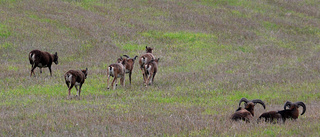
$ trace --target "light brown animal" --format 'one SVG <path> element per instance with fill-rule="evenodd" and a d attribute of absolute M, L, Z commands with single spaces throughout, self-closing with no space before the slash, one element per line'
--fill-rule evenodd
<path fill-rule="evenodd" d="M 74 85 L 78 93 L 76 96 L 79 96 L 79 100 L 80 99 L 80 95 L 82 86 L 85 81 L 85 80 L 87 77 L 88 70 L 87 68 L 84 70 L 70 70 L 67 72 L 66 72 L 64 76 L 66 84 L 67 84 L 68 88 L 68 99 L 70 99 L 70 94 L 71 94 L 70 92 Z M 79 85 L 79 89 L 78 87 Z"/>
<path fill-rule="evenodd" d="M 126 64 L 126 60 L 122 60 L 122 61 L 119 62 L 121 63 L 115 63 L 108 66 L 107 71 L 107 77 L 108 75 L 107 84 L 108 85 L 107 89 L 109 89 L 109 82 L 110 76 L 115 78 L 113 80 L 111 84 L 111 85 L 113 88 L 114 91 L 116 86 L 117 80 L 119 77 L 120 79 L 120 83 L 124 88 L 125 84 L 125 73 L 126 69 L 125 68 Z"/>

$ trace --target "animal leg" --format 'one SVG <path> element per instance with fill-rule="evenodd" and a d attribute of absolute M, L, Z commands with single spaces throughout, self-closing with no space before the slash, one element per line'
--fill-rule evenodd
<path fill-rule="evenodd" d="M 48 68 L 50 72 L 50 76 L 52 76 L 51 66 L 48 66 Z"/>
<path fill-rule="evenodd" d="M 110 75 L 108 75 L 107 84 L 107 89 L 109 89 L 109 83 Z"/>
<path fill-rule="evenodd" d="M 130 71 L 129 74 L 129 78 L 130 84 L 131 86 L 131 77 L 132 73 Z"/>
<path fill-rule="evenodd" d="M 35 76 L 34 70 L 36 67 L 36 65 L 33 65 L 31 71 L 30 76 L 31 78 L 33 72 L 34 76 Z"/>
<path fill-rule="evenodd" d="M 68 99 L 70 99 L 70 95 L 71 93 L 70 92 L 72 88 L 74 85 L 72 83 L 68 90 Z"/>

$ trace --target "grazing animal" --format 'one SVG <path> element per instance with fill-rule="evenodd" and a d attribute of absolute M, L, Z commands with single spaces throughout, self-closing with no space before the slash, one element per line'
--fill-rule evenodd
<path fill-rule="evenodd" d="M 131 77 L 135 61 L 138 56 L 136 56 L 133 58 L 131 58 L 127 55 L 122 55 L 126 57 L 127 58 L 121 58 L 123 57 L 118 58 L 117 63 L 119 63 L 123 60 L 126 60 L 126 64 L 127 62 L 125 69 L 126 67 L 126 73 L 129 73 L 129 78 L 130 84 L 131 86 Z"/>
<path fill-rule="evenodd" d="M 108 75 L 107 84 L 108 85 L 107 89 L 109 89 L 109 82 L 110 76 L 115 78 L 113 80 L 111 84 L 111 85 L 113 88 L 114 91 L 116 86 L 117 80 L 117 78 L 120 78 L 120 84 L 123 86 L 125 86 L 125 80 L 126 64 L 127 64 L 126 61 L 128 60 L 122 60 L 118 63 L 115 63 L 108 66 L 107 71 L 107 77 Z"/>
<path fill-rule="evenodd" d="M 154 55 L 152 54 L 153 48 L 149 47 L 146 46 L 146 53 L 142 55 L 139 59 L 139 62 L 140 68 L 142 72 L 144 80 L 144 84 L 146 80 L 145 78 L 145 74 L 144 69 L 145 71 L 144 66 L 145 64 L 153 59 L 155 59 Z"/>
<path fill-rule="evenodd" d="M 87 68 L 84 70 L 70 70 L 67 72 L 66 72 L 64 76 L 66 84 L 67 84 L 68 88 L 68 100 L 70 97 L 70 91 L 73 87 L 74 85 L 76 89 L 78 93 L 79 94 L 75 96 L 79 96 L 79 100 L 80 98 L 81 88 L 87 77 L 88 70 Z M 78 88 L 79 85 L 79 90 Z"/>
<path fill-rule="evenodd" d="M 145 79 L 144 77 L 145 81 L 145 85 L 147 88 L 148 83 L 150 85 L 153 83 L 155 75 L 156 75 L 158 68 L 158 61 L 161 59 L 159 58 L 157 59 L 153 59 L 147 63 L 145 64 L 144 69 L 145 75 L 144 73 Z"/>
<path fill-rule="evenodd" d="M 241 98 L 241 100 L 239 102 L 239 107 L 236 111 L 231 117 L 232 120 L 236 121 L 240 120 L 244 120 L 244 121 L 248 122 L 253 118 L 254 114 L 254 106 L 258 103 L 262 105 L 265 110 L 265 105 L 263 101 L 259 99 L 249 100 L 245 98 Z M 245 106 L 246 107 L 242 108 L 240 106 L 242 102 L 245 102 Z"/>
<path fill-rule="evenodd" d="M 38 67 L 40 68 L 40 73 L 42 73 L 42 68 L 48 67 L 48 68 L 50 72 L 51 77 L 52 75 L 51 66 L 53 61 L 56 64 L 58 64 L 58 56 L 56 51 L 55 54 L 50 54 L 50 53 L 38 50 L 32 50 L 29 54 L 29 59 L 30 63 L 32 66 L 30 76 L 31 77 L 33 72 L 34 76 L 35 76 L 34 70 L 37 66 Z"/>
<path fill-rule="evenodd" d="M 306 105 L 302 102 L 300 101 L 293 103 L 289 101 L 287 101 L 284 106 L 284 110 L 278 111 L 272 111 L 266 112 L 260 115 L 259 119 L 257 120 L 259 121 L 264 118 L 265 120 L 265 122 L 275 122 L 275 120 L 277 120 L 277 122 L 281 121 L 282 119 L 283 123 L 287 120 L 285 119 L 292 119 L 296 120 L 299 116 L 299 106 L 302 106 L 303 110 L 301 114 L 302 116 L 305 113 L 306 109 Z M 288 106 L 288 110 L 287 108 Z"/>

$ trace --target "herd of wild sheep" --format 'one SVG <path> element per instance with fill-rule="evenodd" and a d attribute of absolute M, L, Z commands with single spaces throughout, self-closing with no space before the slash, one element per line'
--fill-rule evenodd
<path fill-rule="evenodd" d="M 108 66 L 107 71 L 107 77 L 108 75 L 107 84 L 109 89 L 109 83 L 110 75 L 113 79 L 111 85 L 115 91 L 117 83 L 117 79 L 120 78 L 120 84 L 125 87 L 125 74 L 129 72 L 129 80 L 131 85 L 131 77 L 134 64 L 135 61 L 138 56 L 131 58 L 127 55 L 122 55 L 127 58 L 121 57 L 117 59 L 117 63 L 112 64 Z M 142 72 L 145 86 L 152 84 L 158 68 L 157 65 L 160 58 L 156 59 L 152 53 L 153 48 L 146 46 L 146 53 L 139 58 L 139 62 L 140 68 Z M 38 50 L 32 50 L 29 54 L 29 60 L 32 67 L 30 77 L 31 77 L 33 73 L 35 77 L 34 69 L 39 66 L 40 70 L 40 73 L 42 73 L 42 68 L 48 67 L 51 77 L 52 75 L 51 66 L 53 62 L 58 65 L 58 57 L 57 52 L 54 54 L 50 54 L 50 53 Z M 68 90 L 69 94 L 68 95 L 68 99 L 70 99 L 70 92 L 74 85 L 78 93 L 78 98 L 80 98 L 81 88 L 87 77 L 88 70 L 87 68 L 84 70 L 70 70 L 64 74 L 65 81 L 69 89 Z"/>
<path fill-rule="evenodd" d="M 116 63 L 109 65 L 107 69 L 107 87 L 109 90 L 109 82 L 110 76 L 113 77 L 111 87 L 115 90 L 117 83 L 117 79 L 120 78 L 120 85 L 125 86 L 125 74 L 129 72 L 129 80 L 131 86 L 131 77 L 133 68 L 135 61 L 138 56 L 131 58 L 127 55 L 123 55 L 123 57 L 118 58 Z M 284 110 L 278 111 L 272 111 L 266 112 L 260 115 L 257 122 L 260 122 L 263 118 L 267 122 L 273 123 L 282 121 L 284 123 L 288 119 L 297 119 L 300 113 L 298 108 L 301 106 L 303 109 L 301 115 L 305 114 L 306 109 L 306 105 L 300 101 L 294 103 L 287 101 L 284 106 Z M 146 46 L 146 53 L 145 53 L 139 57 L 139 62 L 140 68 L 142 72 L 145 86 L 152 84 L 158 68 L 157 65 L 160 58 L 156 59 L 152 53 L 153 48 Z M 52 75 L 51 66 L 53 61 L 56 64 L 58 64 L 58 57 L 57 52 L 54 54 L 38 50 L 32 50 L 29 54 L 29 60 L 32 67 L 31 71 L 30 76 L 35 75 L 34 70 L 36 67 L 40 67 L 40 73 L 42 73 L 42 68 L 48 67 L 51 77 Z M 236 111 L 230 118 L 234 121 L 242 120 L 248 122 L 253 119 L 254 113 L 254 106 L 258 103 L 262 105 L 265 110 L 265 103 L 259 99 L 249 100 L 245 98 L 241 98 L 239 103 L 239 107 Z M 79 95 L 75 95 L 80 99 L 81 88 L 87 77 L 88 70 L 87 68 L 83 70 L 70 70 L 65 73 L 64 78 L 68 88 L 68 99 L 71 99 L 70 92 L 74 85 Z M 244 102 L 244 108 L 240 107 L 242 102 Z"/>

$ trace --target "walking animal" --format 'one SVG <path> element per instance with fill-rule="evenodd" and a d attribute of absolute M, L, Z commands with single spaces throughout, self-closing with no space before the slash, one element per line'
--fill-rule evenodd
<path fill-rule="evenodd" d="M 278 123 L 281 119 L 284 124 L 286 120 L 287 119 L 292 119 L 296 120 L 299 116 L 299 107 L 300 105 L 303 109 L 302 113 L 300 114 L 303 115 L 305 113 L 306 109 L 306 105 L 302 102 L 300 101 L 293 103 L 289 101 L 287 101 L 284 106 L 284 110 L 278 111 L 272 111 L 266 112 L 260 115 L 259 119 L 258 119 L 259 121 L 264 118 L 265 120 L 265 122 L 275 122 L 276 119 Z M 287 108 L 288 106 L 288 110 Z"/>
<path fill-rule="evenodd" d="M 254 106 L 258 103 L 262 105 L 265 110 L 265 103 L 261 100 L 259 99 L 249 100 L 245 98 L 241 98 L 241 100 L 239 102 L 239 107 L 236 111 L 231 117 L 231 119 L 235 121 L 242 120 L 246 121 L 247 122 L 251 122 L 249 121 L 253 118 L 254 114 Z M 245 103 L 245 107 L 243 108 L 240 107 L 240 106 L 243 101 Z"/>
<path fill-rule="evenodd" d="M 145 85 L 147 88 L 148 83 L 150 85 L 153 83 L 155 75 L 156 75 L 158 68 L 158 61 L 161 59 L 159 58 L 157 59 L 153 59 L 147 63 L 145 64 L 144 69 L 145 75 L 144 73 L 145 79 L 144 77 L 145 81 Z"/>
<path fill-rule="evenodd" d="M 50 72 L 51 77 L 52 75 L 51 66 L 53 61 L 56 64 L 58 64 L 58 56 L 56 51 L 55 54 L 50 54 L 50 53 L 38 50 L 32 50 L 29 54 L 29 61 L 32 66 L 30 76 L 32 76 L 32 72 L 33 73 L 35 77 L 34 69 L 37 67 L 41 68 L 40 69 L 40 73 L 42 73 L 42 68 L 48 67 L 48 68 Z"/>
<path fill-rule="evenodd" d="M 107 89 L 109 89 L 109 82 L 110 76 L 115 78 L 113 80 L 111 84 L 111 85 L 113 88 L 114 91 L 117 83 L 117 78 L 120 78 L 120 84 L 123 86 L 125 86 L 125 77 L 126 67 L 125 69 L 126 65 L 126 60 L 122 59 L 119 63 L 115 63 L 108 66 L 107 71 L 107 77 L 108 75 L 107 84 L 108 85 Z"/>
<path fill-rule="evenodd" d="M 130 84 L 131 86 L 131 77 L 135 61 L 138 56 L 136 56 L 133 58 L 131 58 L 127 55 L 122 55 L 126 57 L 127 58 L 121 58 L 123 57 L 118 58 L 117 62 L 119 63 L 123 60 L 126 60 L 126 64 L 127 63 L 125 67 L 126 71 L 126 73 L 129 73 L 129 78 Z"/>
<path fill-rule="evenodd" d="M 139 61 L 140 69 L 141 69 L 144 80 L 144 84 L 146 82 L 145 75 L 144 66 L 145 64 L 153 59 L 155 59 L 154 55 L 152 54 L 153 48 L 149 47 L 146 46 L 146 53 L 142 55 L 139 59 Z"/>
<path fill-rule="evenodd" d="M 85 81 L 86 77 L 87 78 L 88 71 L 87 67 L 85 70 L 69 70 L 69 71 L 65 73 L 65 76 L 64 74 L 65 81 L 68 87 L 68 99 L 70 99 L 70 92 L 74 85 L 76 89 L 78 93 L 79 94 L 75 96 L 79 96 L 79 100 L 80 99 L 80 95 L 82 86 Z M 78 87 L 79 85 L 79 89 Z"/>

